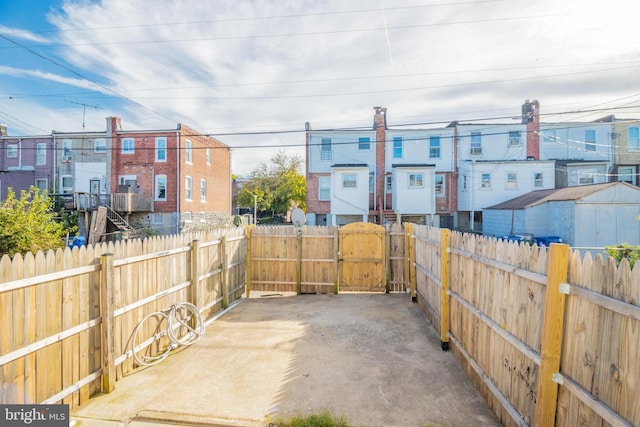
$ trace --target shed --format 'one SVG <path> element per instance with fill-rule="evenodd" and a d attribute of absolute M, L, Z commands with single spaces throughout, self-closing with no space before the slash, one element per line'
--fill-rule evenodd
<path fill-rule="evenodd" d="M 640 188 L 624 182 L 607 183 L 534 191 L 496 205 L 483 209 L 483 234 L 491 236 L 502 236 L 512 234 L 531 233 L 537 236 L 560 236 L 569 246 L 596 248 L 624 243 L 640 246 Z"/>

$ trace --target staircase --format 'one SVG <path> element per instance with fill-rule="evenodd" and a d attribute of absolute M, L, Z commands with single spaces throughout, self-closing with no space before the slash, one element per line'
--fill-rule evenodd
<path fill-rule="evenodd" d="M 124 233 L 130 238 L 137 237 L 138 231 L 134 228 L 123 218 L 115 211 L 111 207 L 107 206 L 102 206 L 98 209 L 106 209 L 106 215 L 110 222 L 112 222 L 118 229 Z"/>

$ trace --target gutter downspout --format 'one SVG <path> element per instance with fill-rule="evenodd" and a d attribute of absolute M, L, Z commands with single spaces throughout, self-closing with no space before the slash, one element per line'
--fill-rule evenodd
<path fill-rule="evenodd" d="M 58 174 L 57 151 L 57 141 L 55 133 L 52 132 L 53 148 L 53 175 L 54 185 L 49 185 L 52 190 L 50 191 L 55 194 L 54 188 L 57 188 Z"/>
<path fill-rule="evenodd" d="M 474 180 L 473 181 L 474 172 L 473 168 L 474 164 L 474 160 L 470 164 L 470 183 L 469 187 L 470 195 L 470 226 L 472 233 L 474 230 L 474 222 L 475 212 L 473 202 L 473 198 L 474 188 L 473 184 Z"/>

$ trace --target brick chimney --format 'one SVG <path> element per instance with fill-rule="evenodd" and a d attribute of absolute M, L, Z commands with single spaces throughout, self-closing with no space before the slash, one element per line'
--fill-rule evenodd
<path fill-rule="evenodd" d="M 373 203 L 374 209 L 379 210 L 383 208 L 380 205 L 382 202 L 384 194 L 385 182 L 385 150 L 387 122 L 386 117 L 386 113 L 387 109 L 383 107 L 374 107 L 374 111 L 375 109 L 373 128 L 376 132 L 375 177 L 375 193 L 377 196 Z"/>
<path fill-rule="evenodd" d="M 0 136 L 8 136 L 8 134 L 7 129 L 8 129 L 6 124 L 0 124 Z"/>
<path fill-rule="evenodd" d="M 522 106 L 522 123 L 526 125 L 526 142 L 527 140 L 526 155 L 527 159 L 535 160 L 539 160 L 540 156 L 540 133 L 539 110 L 539 102 L 536 100 L 531 101 L 525 100 Z"/>

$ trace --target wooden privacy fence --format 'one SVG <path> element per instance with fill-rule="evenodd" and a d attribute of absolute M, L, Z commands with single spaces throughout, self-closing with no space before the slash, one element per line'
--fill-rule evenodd
<path fill-rule="evenodd" d="M 134 240 L 33 254 L 17 255 L 12 259 L 5 255 L 0 260 L 0 403 L 65 403 L 75 407 L 87 400 L 95 391 L 113 389 L 117 379 L 134 369 L 130 339 L 135 326 L 148 313 L 164 309 L 175 302 L 188 301 L 194 303 L 206 319 L 242 297 L 245 284 L 245 262 L 247 242 L 244 229 L 223 229 L 215 232 L 190 234 Z"/>
<path fill-rule="evenodd" d="M 337 293 L 341 291 L 351 291 L 406 292 L 405 267 L 405 235 L 402 225 L 391 225 L 384 227 L 364 223 L 356 223 L 341 227 L 304 227 L 297 229 L 291 226 L 263 226 L 250 228 L 247 288 L 248 292 L 255 291 L 311 293 Z M 379 267 L 381 272 L 368 277 L 361 272 L 348 269 L 348 273 L 343 272 L 346 264 L 365 260 L 371 267 L 368 271 Z M 351 242 L 346 246 L 341 246 L 344 240 Z M 353 284 L 354 277 L 359 278 L 359 283 Z"/>
<path fill-rule="evenodd" d="M 415 246 L 408 251 L 409 277 L 418 302 L 436 328 L 440 330 L 443 349 L 450 348 L 505 425 L 567 426 L 580 425 L 640 426 L 640 285 L 640 266 L 631 269 L 625 259 L 617 267 L 613 259 L 587 254 L 582 260 L 578 251 L 570 252 L 567 245 L 552 245 L 550 249 L 525 245 L 418 225 L 407 225 L 408 247 Z"/>

